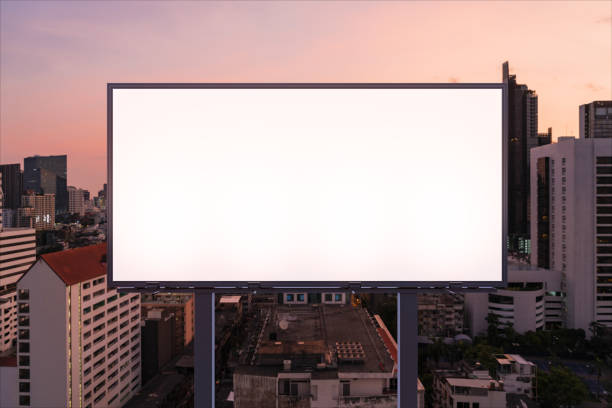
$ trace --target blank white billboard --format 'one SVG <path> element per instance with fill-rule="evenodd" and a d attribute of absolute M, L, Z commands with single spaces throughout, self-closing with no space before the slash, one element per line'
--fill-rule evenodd
<path fill-rule="evenodd" d="M 312 87 L 170 87 L 109 86 L 109 115 L 110 225 L 109 235 L 111 276 L 114 283 L 183 282 L 185 287 L 203 282 L 308 282 L 308 286 L 323 286 L 331 282 L 502 282 L 503 248 L 503 166 L 502 85 L 486 87 Z"/>

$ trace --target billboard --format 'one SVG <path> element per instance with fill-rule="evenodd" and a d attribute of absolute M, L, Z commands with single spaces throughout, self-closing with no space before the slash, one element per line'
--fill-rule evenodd
<path fill-rule="evenodd" d="M 109 284 L 119 287 L 162 288 L 335 287 L 402 288 L 462 286 L 501 286 L 505 279 L 505 90 L 502 84 L 108 84 L 108 258 Z"/>

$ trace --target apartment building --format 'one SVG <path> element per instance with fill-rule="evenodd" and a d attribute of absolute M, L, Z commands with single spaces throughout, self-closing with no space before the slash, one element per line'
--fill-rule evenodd
<path fill-rule="evenodd" d="M 433 293 L 429 294 L 417 294 L 418 314 L 418 334 L 421 336 L 438 337 L 451 337 L 463 333 L 464 319 L 464 296 L 460 294 Z"/>
<path fill-rule="evenodd" d="M 106 277 L 106 243 L 90 246 L 42 255 L 21 278 L 17 285 L 18 319 L 18 346 L 17 353 L 18 375 L 18 406 L 43 407 L 121 407 L 141 388 L 140 294 L 120 293 L 107 287 Z"/>
<path fill-rule="evenodd" d="M 36 194 L 32 193 L 22 196 L 22 207 L 17 209 L 17 219 L 18 227 L 27 227 L 34 228 L 37 230 L 50 230 L 54 228 L 55 224 L 55 194 Z"/>
<path fill-rule="evenodd" d="M 584 329 L 588 334 L 590 323 L 595 322 L 612 328 L 612 138 L 596 136 L 585 139 L 576 139 L 572 137 L 562 137 L 554 144 L 531 149 L 531 180 L 531 208 L 532 264 L 542 268 L 561 271 L 561 291 L 566 293 L 566 315 L 567 327 Z"/>
<path fill-rule="evenodd" d="M 36 260 L 36 243 L 35 230 L 30 228 L 3 228 L 3 220 L 0 214 L 0 354 L 14 347 L 16 343 L 17 333 L 17 316 L 16 283 L 23 274 Z M 0 188 L 0 209 L 3 202 L 3 193 Z M 0 173 L 0 182 L 2 176 Z"/>

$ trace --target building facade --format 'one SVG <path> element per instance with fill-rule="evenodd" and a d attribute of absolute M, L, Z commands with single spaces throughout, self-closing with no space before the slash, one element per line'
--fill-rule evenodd
<path fill-rule="evenodd" d="M 531 159 L 534 164 L 531 170 L 531 193 L 534 198 L 531 203 L 532 218 L 531 229 L 533 251 L 531 261 L 535 266 L 561 271 L 561 291 L 566 293 L 566 319 L 568 328 L 582 328 L 588 333 L 591 322 L 597 322 L 612 328 L 612 138 L 598 138 L 576 139 L 563 136 L 557 143 L 536 148 L 531 151 Z"/>
<path fill-rule="evenodd" d="M 535 91 L 529 89 L 526 85 L 517 83 L 516 76 L 509 74 L 509 65 L 507 61 L 502 66 L 503 75 L 502 79 L 508 90 L 508 138 L 507 142 L 508 150 L 508 220 L 509 250 L 514 251 L 519 251 L 525 240 L 529 239 L 530 232 L 529 228 L 530 160 L 529 152 L 531 148 L 548 141 L 538 135 L 538 97 Z"/>
<path fill-rule="evenodd" d="M 140 294 L 120 293 L 106 286 L 106 243 L 85 247 L 42 255 L 17 284 L 18 314 L 18 406 L 43 407 L 121 407 L 141 388 Z"/>
<path fill-rule="evenodd" d="M 154 294 L 143 294 L 142 299 L 142 316 L 148 316 L 150 311 L 155 310 L 162 310 L 163 315 L 173 314 L 174 318 L 173 341 L 174 349 L 172 353 L 173 356 L 180 354 L 188 344 L 192 342 L 194 334 L 194 304 L 193 295 L 188 293 L 158 293 Z"/>
<path fill-rule="evenodd" d="M 537 366 L 533 363 L 524 359 L 522 356 L 514 354 L 496 355 L 496 377 L 503 382 L 504 390 L 508 393 L 523 395 L 531 399 L 536 399 L 537 394 L 536 377 Z"/>
<path fill-rule="evenodd" d="M 580 129 L 579 133 L 580 139 L 599 138 L 612 138 L 612 101 L 595 101 L 588 104 L 584 104 L 579 107 L 579 125 Z"/>
<path fill-rule="evenodd" d="M 434 371 L 434 408 L 506 408 L 506 392 L 504 389 L 504 384 L 487 376 L 489 378 L 480 378 L 469 376 L 461 376 L 455 372 Z"/>
<path fill-rule="evenodd" d="M 31 190 L 38 194 L 54 194 L 56 198 L 56 205 L 55 210 L 59 213 L 65 213 L 68 209 L 67 172 L 67 155 L 58 155 L 56 156 L 34 156 L 24 158 L 23 186 L 24 190 Z"/>
<path fill-rule="evenodd" d="M 69 202 L 68 207 L 68 212 L 71 214 L 78 214 L 82 217 L 85 213 L 85 191 L 81 189 L 78 189 L 72 186 L 69 186 L 68 189 Z"/>
<path fill-rule="evenodd" d="M 15 164 L 0 164 L 0 176 L 2 181 L 0 185 L 4 195 L 2 208 L 6 208 L 14 210 L 20 207 L 21 200 L 21 196 L 23 192 L 21 165 L 17 163 Z"/>
<path fill-rule="evenodd" d="M 52 230 L 55 225 L 55 196 L 52 194 L 39 194 L 31 193 L 22 196 L 22 206 L 17 211 L 17 219 L 18 227 L 29 227 L 38 230 Z"/>
<path fill-rule="evenodd" d="M 518 333 L 563 327 L 565 323 L 566 308 L 565 301 L 565 294 L 561 290 L 561 275 L 559 271 L 548 270 L 513 260 L 508 261 L 508 286 L 493 293 L 465 293 L 465 299 L 466 319 L 471 337 L 486 333 L 488 325 L 487 316 L 492 313 L 497 316 L 500 324 L 511 324 Z"/>
<path fill-rule="evenodd" d="M 463 333 L 464 323 L 464 296 L 459 294 L 441 293 L 433 293 L 431 294 L 418 294 L 417 298 L 418 308 L 418 333 L 421 336 L 438 337 L 451 337 Z"/>
<path fill-rule="evenodd" d="M 30 228 L 5 228 L 0 216 L 0 353 L 7 351 L 15 346 L 17 337 L 17 318 L 16 283 L 23 274 L 36 260 L 36 242 L 35 231 Z M 0 208 L 2 205 L 3 194 L 0 188 Z"/>

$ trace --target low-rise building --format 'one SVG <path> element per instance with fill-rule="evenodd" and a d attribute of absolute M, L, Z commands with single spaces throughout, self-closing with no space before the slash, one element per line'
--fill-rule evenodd
<path fill-rule="evenodd" d="M 511 393 L 524 395 L 532 399 L 536 399 L 536 365 L 520 356 L 515 354 L 496 355 L 497 366 L 496 369 L 496 375 L 499 380 L 503 381 L 504 386 L 507 393 Z"/>
<path fill-rule="evenodd" d="M 561 272 L 537 267 L 514 260 L 508 260 L 508 283 L 506 288 L 500 289 L 493 293 L 465 293 L 465 306 L 470 335 L 474 336 L 486 333 L 488 323 L 486 319 L 489 313 L 497 315 L 501 324 L 511 324 L 518 333 L 563 327 L 565 322 L 566 307 L 565 302 L 565 294 L 562 290 L 561 283 Z"/>
<path fill-rule="evenodd" d="M 352 407 L 357 408 L 372 407 L 389 408 L 397 406 L 397 346 L 381 319 L 370 315 L 365 308 L 352 306 L 339 296 L 338 304 L 324 303 L 327 297 L 323 294 L 321 303 L 308 303 L 308 295 L 302 300 L 297 292 L 287 298 L 287 293 L 283 294 L 286 303 L 272 305 L 262 314 L 259 333 L 254 334 L 252 343 L 243 351 L 249 354 L 247 364 L 238 367 L 234 372 L 234 403 L 236 408 L 257 406 L 261 408 Z M 423 403 L 424 388 L 419 384 L 419 404 Z M 334 302 L 333 296 L 326 302 Z"/>
<path fill-rule="evenodd" d="M 506 408 L 506 393 L 503 382 L 495 380 L 488 376 L 466 375 L 456 371 L 442 370 L 434 371 L 434 380 L 433 384 L 434 408 Z"/>

